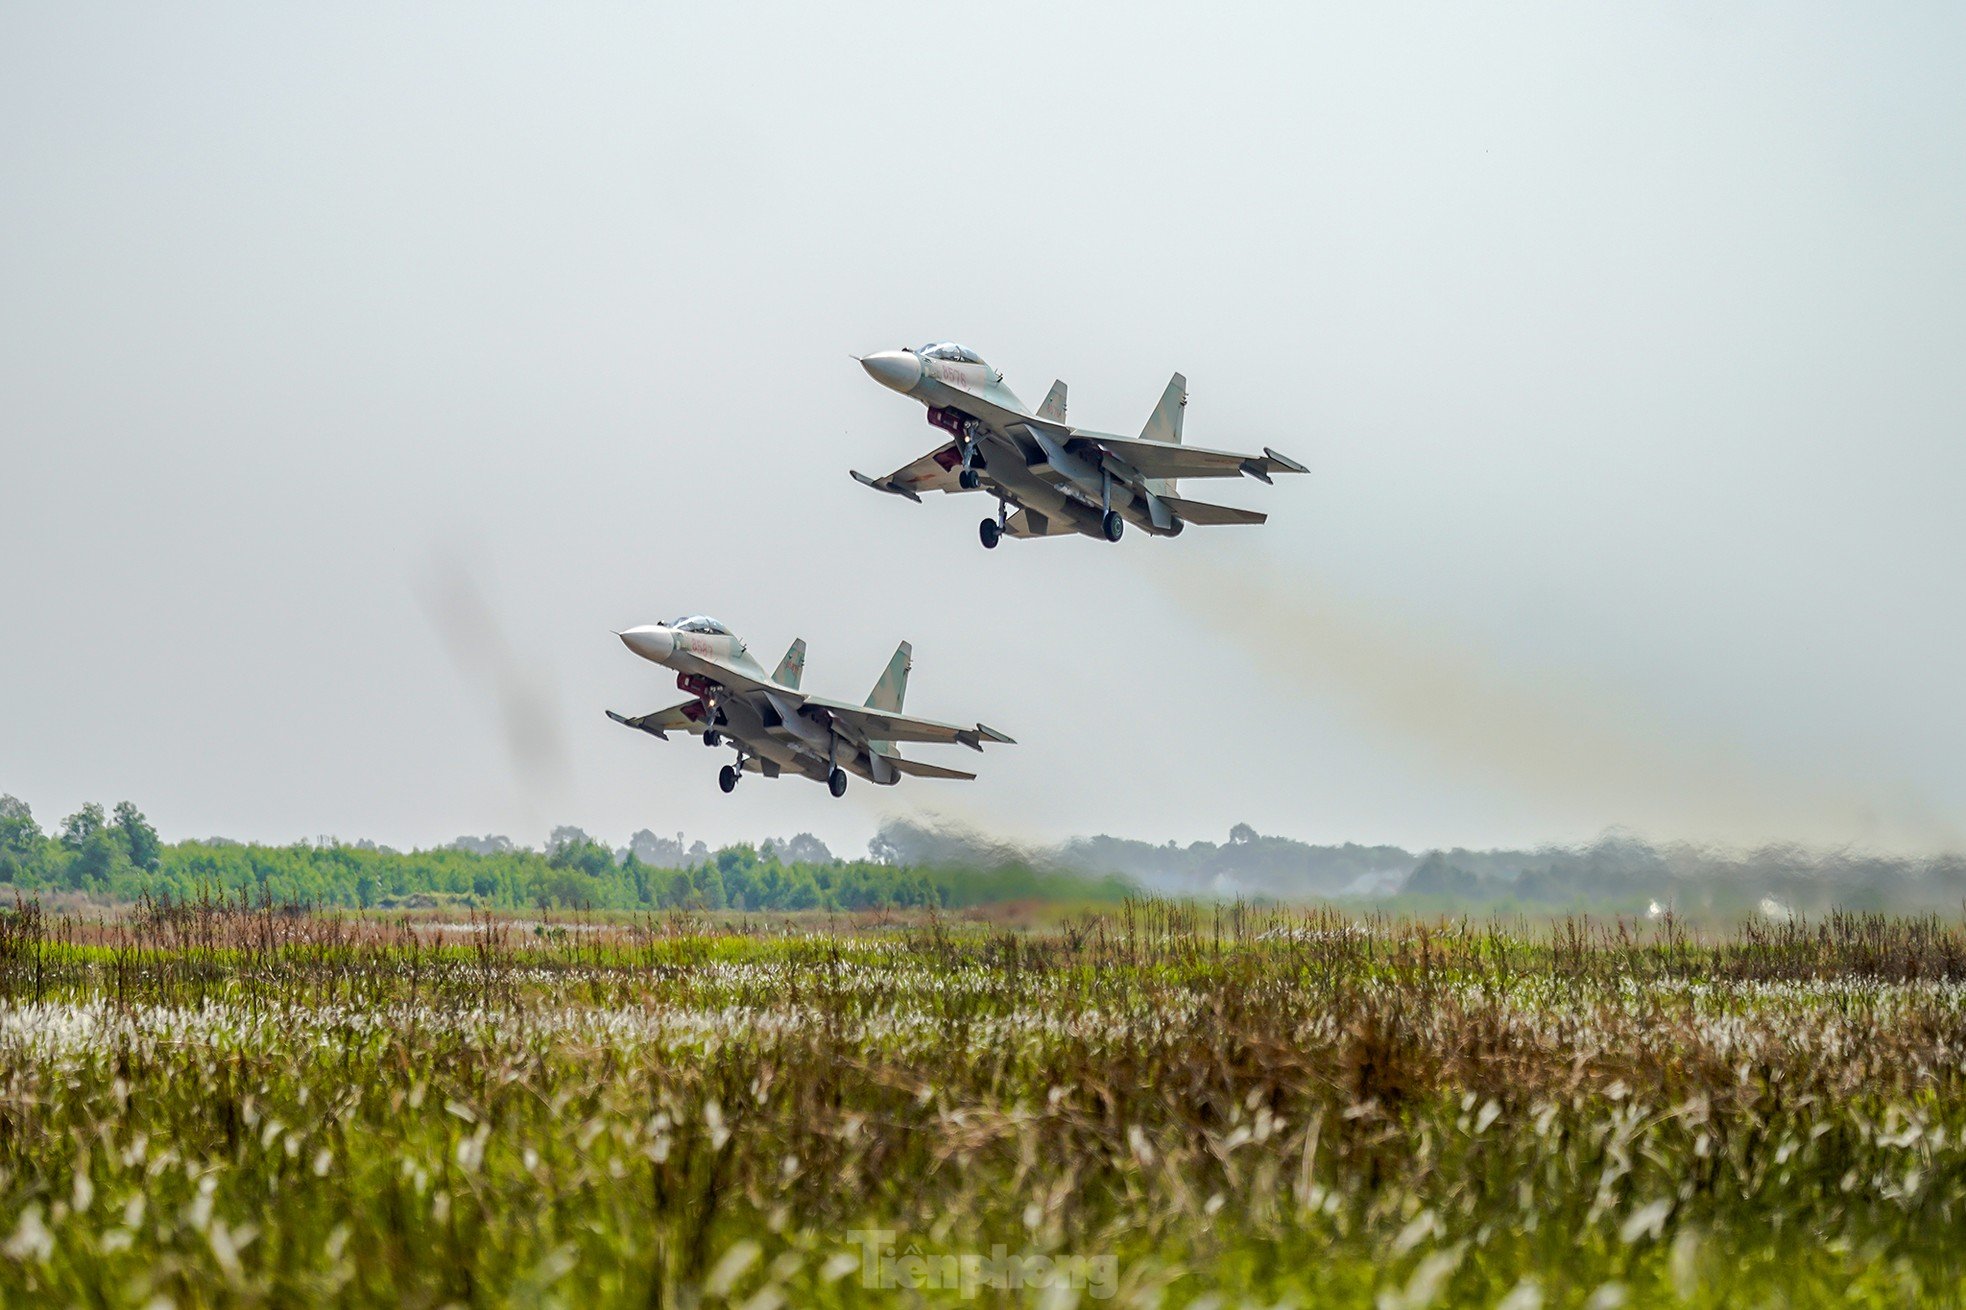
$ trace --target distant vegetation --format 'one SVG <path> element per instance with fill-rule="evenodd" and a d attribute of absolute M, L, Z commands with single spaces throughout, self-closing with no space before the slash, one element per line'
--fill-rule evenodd
<path fill-rule="evenodd" d="M 444 848 L 403 853 L 366 841 L 320 840 L 275 846 L 210 839 L 165 843 L 134 804 L 87 805 L 45 833 L 22 801 L 0 795 L 0 893 L 74 894 L 111 902 L 214 895 L 317 905 L 384 909 L 445 906 L 516 909 L 852 911 L 885 908 L 962 908 L 1018 901 L 1106 905 L 1143 892 L 1203 899 L 1328 902 L 1398 912 L 1681 914 L 1712 918 L 1818 916 L 1835 909 L 1896 913 L 1957 912 L 1966 902 L 1966 856 L 1910 858 L 1777 846 L 1742 853 L 1614 836 L 1587 845 L 1478 851 L 1459 848 L 1414 852 L 1392 845 L 1314 845 L 1236 825 L 1222 843 L 1156 844 L 1101 835 L 1047 847 L 1019 846 L 956 827 L 891 820 L 873 837 L 866 859 L 839 859 L 811 834 L 715 849 L 642 830 L 616 849 L 575 827 L 556 827 L 541 851 L 496 835 L 460 837 Z"/>
<path fill-rule="evenodd" d="M 986 868 L 956 864 L 922 867 L 865 860 L 839 861 L 807 834 L 783 844 L 736 845 L 713 852 L 639 833 L 629 847 L 616 851 L 575 828 L 557 828 L 545 852 L 519 847 L 502 837 L 462 838 L 447 848 L 403 853 L 369 843 L 322 842 L 272 846 L 213 839 L 164 843 L 142 813 L 126 801 L 109 814 L 93 803 L 67 818 L 54 833 L 44 833 L 23 801 L 0 795 L 0 883 L 28 896 L 71 892 L 110 902 L 245 897 L 251 901 L 353 908 L 476 907 L 492 909 L 723 910 L 861 910 L 887 908 L 955 908 L 1020 901 L 1116 903 L 1134 889 L 1126 879 L 995 863 Z"/>
<path fill-rule="evenodd" d="M 1225 841 L 1159 845 L 1103 835 L 1039 849 L 1006 844 L 955 827 L 930 828 L 898 821 L 884 828 L 874 845 L 896 863 L 958 862 L 983 868 L 999 862 L 1087 873 L 1119 873 L 1156 893 L 1192 897 L 1289 901 L 1322 900 L 1397 911 L 1658 914 L 1668 910 L 1726 918 L 1749 912 L 1775 918 L 1845 909 L 1900 913 L 1959 910 L 1966 901 L 1966 857 L 1954 854 L 1913 858 L 1844 850 L 1823 852 L 1779 845 L 1744 851 L 1679 844 L 1657 845 L 1615 834 L 1586 845 L 1476 851 L 1460 848 L 1416 852 L 1390 845 L 1318 845 L 1259 833 L 1246 824 L 1235 825 Z"/>

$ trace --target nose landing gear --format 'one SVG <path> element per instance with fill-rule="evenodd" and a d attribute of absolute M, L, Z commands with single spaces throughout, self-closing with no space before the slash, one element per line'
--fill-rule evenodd
<path fill-rule="evenodd" d="M 1125 524 L 1121 515 L 1116 510 L 1107 510 L 1103 516 L 1101 523 L 1103 534 L 1109 542 L 1119 542 L 1123 533 Z"/>
<path fill-rule="evenodd" d="M 848 784 L 848 777 L 844 771 L 836 767 L 831 770 L 828 779 L 828 789 L 833 797 L 840 798 L 845 794 Z"/>

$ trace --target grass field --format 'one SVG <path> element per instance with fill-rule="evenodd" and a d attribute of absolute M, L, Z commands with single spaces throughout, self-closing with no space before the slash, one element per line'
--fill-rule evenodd
<path fill-rule="evenodd" d="M 1957 923 L 1854 918 L 1696 934 L 1675 925 L 1414 923 L 1146 902 L 1037 933 L 940 920 L 712 924 L 693 920 L 424 923 L 207 907 L 154 907 L 109 924 L 45 920 L 30 906 L 0 918 L 0 1305 L 824 1305 L 896 1300 L 930 1303 L 1712 1306 L 1960 1303 L 1966 1289 L 1966 934 Z"/>

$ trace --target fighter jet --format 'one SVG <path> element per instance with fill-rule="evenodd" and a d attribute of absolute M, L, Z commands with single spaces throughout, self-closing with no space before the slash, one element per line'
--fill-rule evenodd
<path fill-rule="evenodd" d="M 1042 537 L 1077 533 L 1118 542 L 1128 521 L 1159 537 L 1179 535 L 1185 525 L 1260 524 L 1265 514 L 1180 497 L 1177 479 L 1250 476 L 1269 484 L 1274 473 L 1305 473 L 1306 467 L 1268 448 L 1255 456 L 1182 445 L 1182 420 L 1187 398 L 1185 377 L 1176 372 L 1139 438 L 1132 438 L 1074 428 L 1066 422 L 1066 384 L 1055 380 L 1045 401 L 1033 413 L 1004 385 L 1003 376 L 966 347 L 945 342 L 867 355 L 859 361 L 875 380 L 926 405 L 928 423 L 948 433 L 951 440 L 882 479 L 852 471 L 859 483 L 919 502 L 922 491 L 988 491 L 998 499 L 998 515 L 983 520 L 978 531 L 985 548 L 994 548 L 1002 537 Z"/>
<path fill-rule="evenodd" d="M 617 634 L 630 651 L 677 672 L 677 686 L 692 698 L 669 708 L 633 717 L 607 710 L 609 719 L 666 740 L 670 730 L 699 734 L 707 747 L 734 746 L 737 760 L 721 768 L 719 786 L 731 793 L 746 770 L 775 778 L 788 771 L 826 783 L 835 798 L 845 794 L 849 772 L 881 785 L 891 785 L 904 776 L 973 780 L 976 775 L 903 757 L 895 747 L 898 742 L 960 743 L 980 752 L 984 742 L 1013 743 L 1011 738 L 981 724 L 965 727 L 903 715 L 901 710 L 911 665 L 911 646 L 903 641 L 863 706 L 813 696 L 801 690 L 806 644 L 796 639 L 769 676 L 752 658 L 745 643 L 720 621 L 697 615 L 669 623 L 633 627 Z"/>

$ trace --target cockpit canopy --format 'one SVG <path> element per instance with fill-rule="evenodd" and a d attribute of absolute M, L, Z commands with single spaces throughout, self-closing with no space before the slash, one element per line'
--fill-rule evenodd
<path fill-rule="evenodd" d="M 984 360 L 968 348 L 953 342 L 941 342 L 924 345 L 916 353 L 923 358 L 986 366 Z"/>
<path fill-rule="evenodd" d="M 727 626 L 710 617 L 698 615 L 680 619 L 671 625 L 676 631 L 722 636 L 734 635 Z"/>

